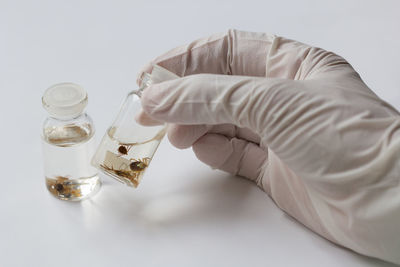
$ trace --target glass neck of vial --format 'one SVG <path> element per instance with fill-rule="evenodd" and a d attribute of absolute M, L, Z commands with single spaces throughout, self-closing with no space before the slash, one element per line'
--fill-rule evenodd
<path fill-rule="evenodd" d="M 141 83 L 138 89 L 133 91 L 128 94 L 130 94 L 134 93 L 140 96 L 141 97 L 142 92 L 149 86 L 150 86 L 152 82 L 151 78 L 151 74 L 147 73 L 144 73 L 143 76 Z"/>

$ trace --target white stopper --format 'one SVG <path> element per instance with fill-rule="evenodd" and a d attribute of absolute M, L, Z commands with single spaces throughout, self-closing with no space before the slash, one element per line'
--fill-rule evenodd
<path fill-rule="evenodd" d="M 76 84 L 72 83 L 60 83 L 52 86 L 46 90 L 42 98 L 42 102 L 43 106 L 48 112 L 52 117 L 63 119 L 72 118 L 79 116 L 83 111 L 87 105 L 88 99 L 86 91 L 80 86 Z"/>

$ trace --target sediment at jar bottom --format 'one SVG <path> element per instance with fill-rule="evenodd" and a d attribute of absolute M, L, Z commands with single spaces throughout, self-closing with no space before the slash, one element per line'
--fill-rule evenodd
<path fill-rule="evenodd" d="M 55 197 L 62 200 L 75 201 L 79 201 L 87 198 L 95 194 L 100 188 L 101 184 L 98 176 L 96 175 L 91 177 L 86 177 L 75 179 L 71 179 L 67 177 L 61 176 L 51 177 L 46 177 L 46 185 L 49 192 Z"/>

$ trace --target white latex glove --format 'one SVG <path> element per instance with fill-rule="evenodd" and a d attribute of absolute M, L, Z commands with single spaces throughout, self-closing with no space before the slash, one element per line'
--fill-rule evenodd
<path fill-rule="evenodd" d="M 266 34 L 233 31 L 223 34 L 215 35 L 175 49 L 159 57 L 142 70 L 151 72 L 151 64 L 158 64 L 184 78 L 152 85 L 143 92 L 142 103 L 144 111 L 137 119 L 144 124 L 152 124 L 156 120 L 171 123 L 168 132 L 170 142 L 178 148 L 192 147 L 197 157 L 209 166 L 251 179 L 267 192 L 280 208 L 314 231 L 331 241 L 360 253 L 400 264 L 400 117 L 397 111 L 378 97 L 365 85 L 356 72 L 344 59 L 330 52 L 294 41 Z"/>

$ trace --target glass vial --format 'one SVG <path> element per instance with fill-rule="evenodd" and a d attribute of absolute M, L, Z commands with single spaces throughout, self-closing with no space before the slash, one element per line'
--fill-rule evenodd
<path fill-rule="evenodd" d="M 97 175 L 97 171 L 90 163 L 91 158 L 95 151 L 94 126 L 92 120 L 84 111 L 88 101 L 87 93 L 81 86 L 71 83 L 61 83 L 52 86 L 46 90 L 42 98 L 43 107 L 48 111 L 49 117 L 44 121 L 42 131 L 43 154 L 44 160 L 44 171 L 47 188 L 52 195 L 59 199 L 71 201 L 79 201 L 95 194 L 99 189 L 101 185 L 100 181 Z"/>
<path fill-rule="evenodd" d="M 141 109 L 141 105 L 140 98 L 143 90 L 152 83 L 156 83 L 177 78 L 178 76 L 167 70 L 155 65 L 151 75 L 145 72 L 140 88 L 129 93 L 125 99 L 116 118 L 105 134 L 92 160 L 92 164 L 109 176 L 129 186 L 136 188 L 140 183 L 145 171 L 149 165 L 166 131 L 165 125 L 147 126 L 142 126 L 135 121 L 135 116 Z"/>

